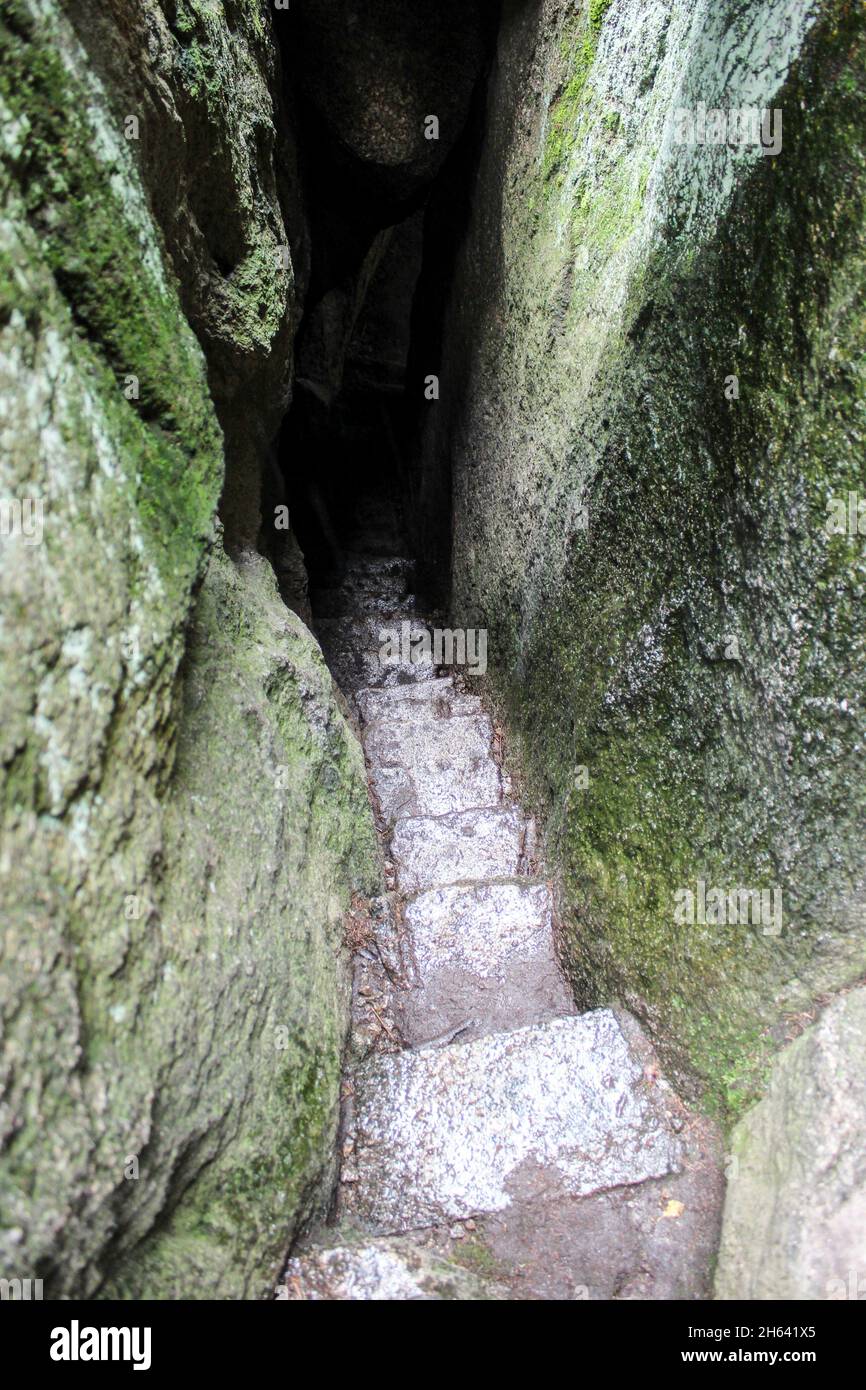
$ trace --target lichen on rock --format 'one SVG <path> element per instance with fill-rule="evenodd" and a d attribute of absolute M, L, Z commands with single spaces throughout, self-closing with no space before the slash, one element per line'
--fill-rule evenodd
<path fill-rule="evenodd" d="M 717 1299 L 861 1301 L 866 1293 L 863 1263 L 866 1178 L 862 1139 L 866 1115 L 866 991 L 858 989 L 836 1000 L 812 1026 L 783 1052 L 774 1065 L 766 1095 L 734 1129 L 728 1166 L 728 1186 L 715 1286 Z"/>
<path fill-rule="evenodd" d="M 827 535 L 827 500 L 862 486 L 863 362 L 863 15 L 859 6 L 779 0 L 753 5 L 615 2 L 590 11 L 550 0 L 538 9 L 505 4 L 472 219 L 449 303 L 441 404 L 431 411 L 422 478 L 437 455 L 453 459 L 453 623 L 489 628 L 489 686 L 515 736 L 512 746 L 547 825 L 548 856 L 561 865 L 570 963 L 579 998 L 591 1005 L 618 997 L 643 1016 L 684 1085 L 721 1111 L 734 1114 L 756 1095 L 786 1016 L 861 975 L 865 964 L 861 787 L 853 773 L 864 734 L 862 598 L 866 561 L 855 537 Z M 782 151 L 774 158 L 751 146 L 676 143 L 675 113 L 699 104 L 783 111 Z M 708 889 L 780 891 L 784 906 L 781 936 L 752 921 L 676 921 L 677 893 Z"/>
<path fill-rule="evenodd" d="M 0 310 L 2 497 L 41 503 L 42 536 L 2 535 L 0 688 L 3 939 L 0 990 L 3 1024 L 0 1194 L 3 1271 L 43 1279 L 47 1296 L 259 1297 L 272 1289 L 292 1233 L 328 1194 L 348 999 L 341 918 L 352 891 L 372 891 L 378 872 L 362 760 L 313 637 L 280 602 L 270 567 L 254 554 L 229 562 L 215 517 L 223 480 L 225 439 L 214 403 L 214 382 L 224 376 L 179 276 L 184 257 L 163 214 L 173 194 L 146 182 L 155 165 L 139 161 L 98 70 L 99 29 L 89 53 L 60 8 L 46 0 L 5 0 L 0 8 L 2 188 Z M 285 278 L 273 315 L 258 316 L 262 278 L 244 271 L 234 280 L 227 332 L 245 353 L 238 321 L 261 322 L 246 386 L 264 374 L 293 314 Z M 227 44 L 224 11 L 209 6 L 201 51 L 230 86 L 249 54 L 240 41 Z M 272 170 L 269 151 L 235 175 L 235 188 L 259 210 L 256 169 Z M 275 396 L 264 388 L 246 400 L 251 435 L 265 432 Z M 157 6 L 147 5 L 131 26 L 164 24 Z M 244 5 L 246 34 L 263 19 Z"/>

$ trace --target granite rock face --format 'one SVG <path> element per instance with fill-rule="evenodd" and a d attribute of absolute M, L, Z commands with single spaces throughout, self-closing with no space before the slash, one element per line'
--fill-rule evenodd
<path fill-rule="evenodd" d="M 527 822 L 520 809 L 513 806 L 494 806 L 431 817 L 408 818 L 397 823 L 391 846 L 400 888 L 404 893 L 416 893 L 430 887 L 473 880 L 515 876 L 520 871 L 527 831 Z"/>
<path fill-rule="evenodd" d="M 290 1260 L 281 1296 L 286 1301 L 485 1301 L 508 1297 L 507 1290 L 493 1280 L 481 1278 L 455 1261 L 417 1247 L 411 1241 L 399 1239 L 372 1241 L 357 1240 L 354 1244 L 320 1249 L 313 1254 Z"/>
<path fill-rule="evenodd" d="M 421 1049 L 384 1058 L 357 1073 L 355 1091 L 354 1126 L 357 1181 L 348 1191 L 349 1210 L 368 1228 L 385 1233 L 501 1211 L 513 1204 L 513 1191 L 523 1170 L 541 1168 L 564 1194 L 580 1197 L 605 1189 L 636 1184 L 677 1171 L 682 1153 L 662 1108 L 646 1086 L 643 1073 L 612 1013 L 603 1010 L 576 1017 L 567 1017 L 449 1047 Z"/>
<path fill-rule="evenodd" d="M 765 1097 L 737 1124 L 732 1139 L 728 1183 L 715 1288 L 717 1299 L 862 1300 L 866 1297 L 866 1159 L 863 1136 L 866 1131 L 866 990 L 859 989 L 837 1000 L 812 1027 L 785 1050 L 775 1062 Z"/>
<path fill-rule="evenodd" d="M 675 1098 L 633 1016 L 649 1031 L 681 1093 L 737 1115 L 753 1101 L 789 1018 L 861 978 L 866 961 L 861 752 L 866 731 L 866 552 L 849 508 L 863 491 L 866 16 L 851 0 L 504 0 L 483 126 L 475 120 L 497 6 L 313 0 L 280 13 L 258 0 L 0 0 L 0 1275 L 43 1280 L 48 1297 L 259 1297 L 272 1292 L 287 1246 L 327 1205 L 336 1173 L 340 1068 L 351 1017 L 347 932 L 356 931 L 367 1029 L 351 1036 L 357 1093 L 340 1195 L 371 1229 L 293 1268 L 311 1297 L 498 1297 L 499 1282 L 459 1278 L 438 1246 L 453 1220 L 536 1297 L 706 1297 L 721 1185 L 715 1132 Z M 719 1296 L 860 1297 L 862 999 L 850 994 L 780 1058 L 764 1099 L 737 1129 Z M 352 393 L 394 394 L 437 374 L 407 508 L 426 564 L 415 570 L 375 495 L 367 552 L 322 555 L 316 631 L 364 733 L 390 893 L 381 889 L 364 759 L 314 637 L 285 606 L 258 546 L 269 543 L 281 588 L 309 616 L 303 558 L 295 536 L 272 538 L 275 503 L 307 504 L 328 550 L 334 494 L 353 487 Z M 449 546 L 453 627 L 486 631 L 487 699 L 410 654 L 431 619 L 417 600 Z M 519 781 L 501 767 L 504 730 Z M 295 387 L 298 410 L 273 439 Z M 405 637 L 386 659 L 383 628 Z M 557 970 L 563 955 L 582 1015 Z M 390 1239 L 419 1224 L 424 1242 Z"/>
<path fill-rule="evenodd" d="M 125 135 L 129 120 L 137 122 L 130 144 L 176 279 L 182 307 L 205 352 L 209 388 L 225 438 L 226 469 L 221 509 L 229 547 L 255 544 L 260 526 L 261 476 L 264 454 L 290 399 L 292 350 L 309 275 L 309 235 L 298 167 L 293 114 L 287 107 L 269 7 L 232 0 L 217 8 L 207 0 L 148 1 L 131 9 L 121 0 L 84 0 L 68 9 L 92 70 L 101 81 L 106 118 Z M 143 344 L 127 366 L 132 373 L 145 348 Z"/>
<path fill-rule="evenodd" d="M 75 8 L 77 29 L 50 0 L 11 0 L 0 7 L 0 146 L 3 206 L 0 221 L 0 495 L 5 505 L 0 572 L 0 893 L 2 897 L 0 1183 L 3 1277 L 42 1277 L 47 1296 L 257 1297 L 270 1291 L 293 1232 L 329 1188 L 348 997 L 341 919 L 353 889 L 370 892 L 376 882 L 375 849 L 360 750 L 335 702 L 331 680 L 309 631 L 281 605 L 270 566 L 251 552 L 230 563 L 215 519 L 228 444 L 219 413 L 243 390 L 250 438 L 264 430 L 287 367 L 272 362 L 298 313 L 291 271 L 276 272 L 272 251 L 286 233 L 279 216 L 267 12 L 251 5 L 100 6 Z M 128 138 L 124 116 L 136 113 L 140 140 Z M 142 77 L 133 92 L 122 73 Z"/>
<path fill-rule="evenodd" d="M 400 1034 L 422 1039 L 439 1037 L 460 1026 L 464 1038 L 569 1014 L 574 1005 L 555 956 L 551 896 L 547 884 L 501 881 L 435 888 L 419 894 L 407 903 L 403 919 L 412 940 L 417 974 L 417 986 L 403 997 L 400 1008 Z"/>
<path fill-rule="evenodd" d="M 864 13 L 845 1 L 621 0 L 505 2 L 488 97 L 485 144 L 446 315 L 440 402 L 431 404 L 414 512 L 423 539 L 439 497 L 453 510 L 453 537 L 451 624 L 488 629 L 488 683 L 546 831 L 546 857 L 562 869 L 572 978 L 586 1007 L 618 997 L 642 1017 L 683 1083 L 734 1114 L 758 1094 L 763 1065 L 788 1015 L 861 976 L 866 962 L 863 841 L 864 783 L 856 774 L 866 729 L 863 540 L 844 523 L 828 532 L 829 505 L 863 495 L 864 353 Z M 781 933 L 761 918 L 691 913 L 703 889 L 756 890 L 779 894 Z M 730 113 L 769 112 L 767 151 L 731 138 Z M 451 494 L 437 476 L 441 457 L 454 461 Z M 701 104 L 725 139 L 701 126 Z"/>

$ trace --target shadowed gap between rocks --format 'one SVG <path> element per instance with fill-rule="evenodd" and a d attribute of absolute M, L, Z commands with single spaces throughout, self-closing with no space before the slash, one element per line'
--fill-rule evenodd
<path fill-rule="evenodd" d="M 311 246 L 310 282 L 296 344 L 293 399 L 273 446 L 263 494 L 264 542 L 278 575 L 284 600 L 314 626 L 331 658 L 320 620 L 334 618 L 350 555 L 359 551 L 384 557 L 410 555 L 417 563 L 409 581 L 429 607 L 447 604 L 451 521 L 451 489 L 447 456 L 436 459 L 435 472 L 422 475 L 420 441 L 428 412 L 437 408 L 444 314 L 455 256 L 467 224 L 471 191 L 482 144 L 487 76 L 500 7 L 446 6 L 446 14 L 407 16 L 405 7 L 387 3 L 374 8 L 371 48 L 355 42 L 352 6 L 312 6 L 277 23 L 287 92 L 287 107 L 296 123 Z M 367 63 L 370 82 L 381 87 L 380 123 L 368 129 L 369 106 L 357 107 L 357 86 Z M 427 139 L 429 116 L 439 119 L 439 140 Z M 409 94 L 401 109 L 393 93 Z"/>

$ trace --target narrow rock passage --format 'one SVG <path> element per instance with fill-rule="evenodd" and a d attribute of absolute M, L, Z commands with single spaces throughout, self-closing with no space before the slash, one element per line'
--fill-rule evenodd
<path fill-rule="evenodd" d="M 493 726 L 478 697 L 464 692 L 429 663 L 381 663 L 382 629 L 421 633 L 429 620 L 412 592 L 412 560 L 390 551 L 397 523 L 387 499 L 378 498 L 351 554 L 341 588 L 317 596 L 317 625 L 329 662 L 359 718 L 391 890 L 358 925 L 353 1034 L 344 1092 L 343 1162 L 334 1225 L 321 1229 L 288 1264 L 285 1296 L 297 1299 L 335 1299 L 707 1297 L 709 1264 L 717 1237 L 721 1184 L 714 1132 L 676 1099 L 633 1018 L 608 1008 L 578 1014 L 556 959 L 553 893 L 535 859 L 535 828 L 514 799 L 509 778 L 497 762 Z"/>

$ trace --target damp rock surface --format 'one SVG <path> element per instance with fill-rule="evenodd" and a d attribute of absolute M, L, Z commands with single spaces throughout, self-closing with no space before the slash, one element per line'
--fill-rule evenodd
<path fill-rule="evenodd" d="M 377 890 L 377 862 L 362 759 L 313 636 L 280 600 L 272 568 L 251 547 L 227 556 L 216 511 L 222 491 L 237 541 L 259 530 L 257 443 L 271 431 L 287 396 L 291 334 L 300 316 L 303 279 L 302 218 L 283 132 L 269 7 L 256 5 L 55 3 L 51 0 L 15 0 L 0 13 L 0 161 L 4 193 L 0 234 L 0 498 L 41 498 L 44 528 L 41 543 L 0 535 L 0 913 L 3 963 L 0 990 L 0 1274 L 42 1277 L 47 1298 L 255 1299 L 270 1295 L 294 1233 L 327 1198 L 334 1176 L 341 1061 L 351 1002 L 342 919 L 353 893 Z M 125 118 L 135 112 L 140 140 L 126 139 Z M 244 499 L 244 525 L 229 496 L 238 484 Z"/>
<path fill-rule="evenodd" d="M 366 738 L 372 784 L 385 818 L 392 823 L 413 816 L 441 816 L 481 806 L 496 806 L 501 796 L 500 773 L 490 755 L 493 733 L 491 722 L 485 714 L 459 716 L 445 715 L 446 702 L 412 703 L 409 708 L 427 713 L 427 719 L 420 716 L 410 721 L 381 721 L 368 728 Z"/>
<path fill-rule="evenodd" d="M 588 1002 L 627 998 L 651 1031 L 680 1085 L 735 1117 L 761 1093 L 765 1065 L 785 1032 L 785 1019 L 862 978 L 866 949 L 863 891 L 866 784 L 854 775 L 866 735 L 866 640 L 861 616 L 866 552 L 845 523 L 828 529 L 828 502 L 840 506 L 862 478 L 864 223 L 866 13 L 842 0 L 565 0 L 505 1 L 488 93 L 486 131 L 469 219 L 446 308 L 440 404 L 427 416 L 414 523 L 420 540 L 431 533 L 429 513 L 441 500 L 455 613 L 489 629 L 489 689 L 523 755 L 522 775 L 547 825 L 550 862 L 566 884 L 570 967 Z M 745 922 L 676 922 L 673 896 L 702 882 L 722 890 L 778 888 L 785 904 L 780 937 Z M 777 147 L 679 136 L 678 119 L 696 120 L 702 107 L 727 119 L 742 111 L 773 113 Z M 451 488 L 440 488 L 434 461 L 449 458 Z"/>
<path fill-rule="evenodd" d="M 392 842 L 392 853 L 397 866 L 398 882 L 403 892 L 412 892 L 435 886 L 473 880 L 513 876 L 519 872 L 526 841 L 527 824 L 525 816 L 515 807 L 495 806 L 455 812 L 436 817 L 408 818 L 397 823 Z"/>
<path fill-rule="evenodd" d="M 371 1230 L 398 1231 L 502 1210 L 511 1205 L 510 1186 L 526 1163 L 551 1171 L 564 1193 L 577 1196 L 662 1176 L 679 1168 L 680 1148 L 653 1093 L 645 1088 L 643 1074 L 611 1012 L 604 1010 L 458 1044 L 409 1050 L 379 1060 L 356 1074 L 354 1110 L 357 1182 L 351 1186 L 350 1211 Z"/>
<path fill-rule="evenodd" d="M 436 1252 L 399 1239 L 362 1242 L 318 1250 L 306 1256 L 290 1260 L 278 1298 L 290 1301 L 480 1301 L 505 1297 L 508 1290 L 489 1279 L 482 1279 L 458 1262 L 441 1257 Z"/>
<path fill-rule="evenodd" d="M 400 995 L 398 1004 L 400 1032 L 409 1044 L 419 1044 L 461 1026 L 463 1041 L 503 1028 L 518 1028 L 529 1022 L 566 1015 L 574 1011 L 573 1001 L 554 954 L 551 890 L 546 883 L 506 880 L 438 888 L 421 893 L 407 903 L 402 914 L 417 968 L 417 987 Z"/>
<path fill-rule="evenodd" d="M 836 1000 L 816 1023 L 791 1044 L 776 1060 L 765 1096 L 738 1124 L 732 1137 L 722 1236 L 715 1287 L 719 1299 L 862 1300 L 866 1297 L 866 1159 L 862 1142 L 866 1123 L 866 990 L 861 988 Z"/>

